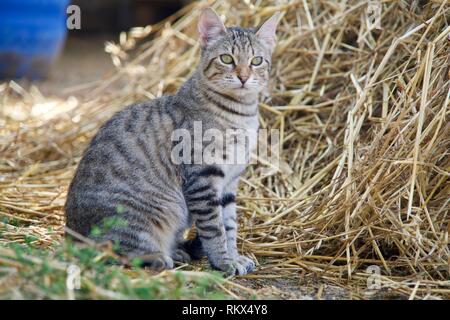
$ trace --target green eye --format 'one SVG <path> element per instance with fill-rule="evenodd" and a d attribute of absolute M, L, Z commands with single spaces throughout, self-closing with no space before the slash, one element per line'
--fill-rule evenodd
<path fill-rule="evenodd" d="M 232 64 L 234 61 L 231 55 L 227 54 L 223 54 L 219 56 L 221 57 L 220 58 L 223 63 L 228 64 Z"/>
<path fill-rule="evenodd" d="M 263 63 L 263 58 L 259 56 L 256 57 L 255 57 L 251 60 L 251 64 L 255 66 L 261 65 L 262 61 Z"/>

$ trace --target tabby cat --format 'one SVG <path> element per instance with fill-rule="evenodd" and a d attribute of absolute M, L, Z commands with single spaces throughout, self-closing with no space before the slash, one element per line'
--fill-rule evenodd
<path fill-rule="evenodd" d="M 128 258 L 137 258 L 144 264 L 156 269 L 173 268 L 174 261 L 187 262 L 205 253 L 212 267 L 232 275 L 242 275 L 252 271 L 255 265 L 252 260 L 238 253 L 236 242 L 237 231 L 235 198 L 239 177 L 245 168 L 245 164 L 174 163 L 171 156 L 173 145 L 170 141 L 172 133 L 179 128 L 193 132 L 194 122 L 200 122 L 204 130 L 213 128 L 224 132 L 228 128 L 258 129 L 258 94 L 267 86 L 271 64 L 271 56 L 276 41 L 275 32 L 279 18 L 278 13 L 271 17 L 257 30 L 234 27 L 226 28 L 215 12 L 208 7 L 202 11 L 198 24 L 201 52 L 200 63 L 191 77 L 173 94 L 149 101 L 132 105 L 117 113 L 102 126 L 85 151 L 69 188 L 66 206 L 67 228 L 99 242 L 108 241 L 116 243 L 121 254 Z M 189 242 L 184 239 L 184 232 L 193 225 L 197 228 L 197 238 Z M 254 137 L 246 144 L 246 150 L 252 150 L 257 142 Z M 105 221 L 116 217 L 125 222 L 105 225 Z M 225 152 L 223 158 L 231 156 Z"/>

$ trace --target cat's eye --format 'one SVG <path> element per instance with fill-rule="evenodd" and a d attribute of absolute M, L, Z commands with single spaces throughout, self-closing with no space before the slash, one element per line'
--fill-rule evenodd
<path fill-rule="evenodd" d="M 228 64 L 232 64 L 234 61 L 231 55 L 227 54 L 222 54 L 221 56 L 220 54 L 220 59 L 223 63 Z"/>
<path fill-rule="evenodd" d="M 251 64 L 254 66 L 258 66 L 262 64 L 263 60 L 264 59 L 260 56 L 256 56 L 258 57 L 254 57 L 251 61 Z"/>

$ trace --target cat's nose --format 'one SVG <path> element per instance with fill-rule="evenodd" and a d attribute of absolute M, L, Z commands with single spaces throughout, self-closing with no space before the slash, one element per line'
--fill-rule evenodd
<path fill-rule="evenodd" d="M 245 83 L 248 79 L 249 77 L 245 75 L 239 75 L 237 76 L 239 80 L 240 80 L 242 84 L 246 84 Z"/>

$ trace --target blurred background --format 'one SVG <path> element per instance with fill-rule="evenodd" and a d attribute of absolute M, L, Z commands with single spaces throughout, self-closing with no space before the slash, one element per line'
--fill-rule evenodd
<path fill-rule="evenodd" d="M 50 94 L 60 94 L 62 90 L 83 83 L 87 83 L 101 78 L 113 70 L 110 55 L 104 52 L 105 41 L 118 42 L 119 33 L 136 26 L 144 26 L 157 23 L 175 12 L 190 1 L 186 0 L 28 0 L 0 0 L 0 81 L 12 79 L 25 85 L 31 81 L 38 84 L 43 93 Z M 68 30 L 66 22 L 70 18 L 73 24 L 79 18 L 80 29 Z M 78 17 L 71 17 L 76 11 L 66 12 L 69 5 L 75 5 L 80 8 Z"/>

